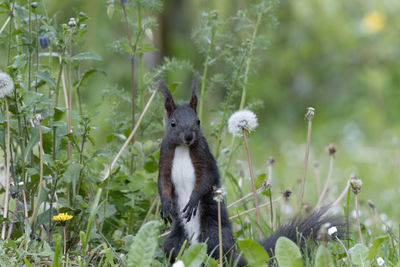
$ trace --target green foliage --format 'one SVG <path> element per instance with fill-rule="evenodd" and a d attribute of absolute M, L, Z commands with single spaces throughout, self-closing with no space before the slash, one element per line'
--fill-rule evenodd
<path fill-rule="evenodd" d="M 132 267 L 137 266 L 145 266 L 143 267 L 151 266 L 153 259 L 154 254 L 157 247 L 157 241 L 159 233 L 159 229 L 161 224 L 157 221 L 151 221 L 142 226 L 136 236 L 132 244 L 128 254 L 127 265 Z"/>
<path fill-rule="evenodd" d="M 299 267 L 303 266 L 302 256 L 300 250 L 296 244 L 292 241 L 285 237 L 280 237 L 277 241 L 275 249 L 275 256 L 277 260 L 279 266 L 286 267 L 292 266 L 295 267 Z"/>
<path fill-rule="evenodd" d="M 314 267 L 331 267 L 335 266 L 333 261 L 331 253 L 325 246 L 321 245 L 320 245 L 317 250 L 317 254 L 316 252 Z"/>
<path fill-rule="evenodd" d="M 240 249 L 243 253 L 245 258 L 250 266 L 268 266 L 267 262 L 269 261 L 269 256 L 265 249 L 255 241 L 253 240 L 237 240 Z"/>
<path fill-rule="evenodd" d="M 356 244 L 351 250 L 351 259 L 352 263 L 358 266 L 368 266 L 370 265 L 367 259 L 368 253 L 368 249 L 365 245 L 361 244 Z"/>
<path fill-rule="evenodd" d="M 187 249 L 185 250 L 183 256 L 182 254 L 181 260 L 184 262 L 185 266 L 192 267 L 199 267 L 204 261 L 207 256 L 207 245 L 204 243 L 198 243 L 193 245 L 192 245 Z"/>

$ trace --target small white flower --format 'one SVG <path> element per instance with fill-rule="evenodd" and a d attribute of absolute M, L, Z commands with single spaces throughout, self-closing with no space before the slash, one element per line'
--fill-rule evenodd
<path fill-rule="evenodd" d="M 6 73 L 0 72 L 0 98 L 2 98 L 9 95 L 13 92 L 14 88 L 14 83 L 11 77 Z"/>
<path fill-rule="evenodd" d="M 379 266 L 384 266 L 385 264 L 385 262 L 383 258 L 382 257 L 378 257 L 377 260 L 378 267 Z"/>
<path fill-rule="evenodd" d="M 228 121 L 228 129 L 231 134 L 235 136 L 242 136 L 243 134 L 243 130 L 250 132 L 254 131 L 258 124 L 257 118 L 255 114 L 251 111 L 247 110 L 241 110 L 232 114 Z"/>
<path fill-rule="evenodd" d="M 331 236 L 336 235 L 337 231 L 337 229 L 334 225 L 332 228 L 331 226 L 328 230 L 328 234 Z"/>
<path fill-rule="evenodd" d="M 181 260 L 180 260 L 176 262 L 171 266 L 174 267 L 185 267 L 185 265 L 183 261 Z"/>

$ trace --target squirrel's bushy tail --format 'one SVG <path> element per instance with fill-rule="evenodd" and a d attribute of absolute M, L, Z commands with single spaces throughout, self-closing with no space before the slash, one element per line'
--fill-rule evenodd
<path fill-rule="evenodd" d="M 260 243 L 265 249 L 272 258 L 274 254 L 275 245 L 279 237 L 286 237 L 299 245 L 303 250 L 307 248 L 308 242 L 315 242 L 317 239 L 319 230 L 325 225 L 329 225 L 328 228 L 335 226 L 337 229 L 337 237 L 341 239 L 345 238 L 346 234 L 347 224 L 344 217 L 338 216 L 325 216 L 327 209 L 320 209 L 302 217 L 298 216 L 291 221 L 283 225 L 275 232 L 265 239 L 260 242 Z"/>

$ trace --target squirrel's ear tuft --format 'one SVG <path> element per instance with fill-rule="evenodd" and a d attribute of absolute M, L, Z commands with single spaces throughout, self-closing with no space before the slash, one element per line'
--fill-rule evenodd
<path fill-rule="evenodd" d="M 197 113 L 197 105 L 198 101 L 197 94 L 197 78 L 194 78 L 192 82 L 192 95 L 190 101 L 190 107 L 194 109 Z"/>
<path fill-rule="evenodd" d="M 176 108 L 176 105 L 174 101 L 171 93 L 167 85 L 161 80 L 160 79 L 157 83 L 158 86 L 157 86 L 164 96 L 165 98 L 164 105 L 167 112 L 169 118 Z"/>

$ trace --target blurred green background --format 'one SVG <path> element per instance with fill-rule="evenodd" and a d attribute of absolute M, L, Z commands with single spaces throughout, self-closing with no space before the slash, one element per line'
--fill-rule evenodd
<path fill-rule="evenodd" d="M 250 137 L 250 144 L 256 166 L 257 172 L 266 172 L 266 159 L 272 156 L 276 158 L 274 182 L 279 189 L 292 188 L 297 184 L 302 172 L 307 126 L 304 115 L 308 106 L 316 108 L 311 141 L 311 150 L 307 190 L 312 189 L 315 178 L 312 162 L 319 161 L 322 178 L 326 177 L 329 161 L 326 146 L 331 143 L 337 146 L 336 164 L 333 174 L 334 184 L 331 191 L 339 193 L 352 173 L 356 173 L 364 182 L 363 192 L 360 196 L 362 201 L 373 200 L 382 211 L 389 213 L 392 220 L 400 217 L 398 206 L 400 191 L 399 178 L 400 160 L 399 138 L 400 132 L 400 34 L 400 2 L 396 0 L 318 0 L 290 1 L 282 0 L 274 11 L 277 23 L 261 25 L 260 34 L 266 39 L 262 43 L 266 49 L 256 49 L 248 81 L 248 103 L 262 101 L 252 109 L 259 118 L 259 128 Z M 74 10 L 83 11 L 89 16 L 88 31 L 83 40 L 86 50 L 97 52 L 104 60 L 92 63 L 97 67 L 104 69 L 108 76 L 98 75 L 90 79 L 82 91 L 85 109 L 92 115 L 100 108 L 93 120 L 97 127 L 97 144 L 103 144 L 111 126 L 105 120 L 114 102 L 103 98 L 102 92 L 110 88 L 120 88 L 129 92 L 130 84 L 130 59 L 126 54 L 116 51 L 114 41 L 125 37 L 126 33 L 121 10 L 117 8 L 111 19 L 107 15 L 107 7 L 110 2 L 99 1 L 60 0 L 56 1 L 39 1 L 49 14 L 55 14 L 59 23 L 67 23 L 75 14 Z M 146 42 L 151 42 L 159 51 L 144 54 L 145 68 L 149 70 L 158 65 L 164 57 L 172 57 L 190 62 L 198 72 L 202 74 L 205 57 L 194 48 L 197 36 L 192 33 L 199 24 L 203 11 L 217 10 L 220 19 L 227 19 L 256 2 L 223 0 L 213 1 L 200 1 L 166 0 L 158 19 L 159 29 L 153 32 L 154 41 L 147 36 Z M 215 110 L 221 107 L 226 92 L 220 89 L 207 88 L 209 100 L 206 104 L 206 116 L 202 123 L 206 133 L 215 115 Z M 191 74 L 185 71 L 168 76 L 169 82 L 182 82 L 174 94 L 177 100 L 188 99 Z M 0 47 L 0 67 L 5 67 L 5 47 Z M 6 14 L 0 14 L 0 23 L 6 20 Z M 129 106 L 121 116 L 129 116 Z M 239 96 L 234 96 L 234 101 L 238 107 Z M 306 190 L 306 201 L 317 201 L 311 197 L 307 198 Z M 225 142 L 224 147 L 229 146 L 230 142 Z"/>

